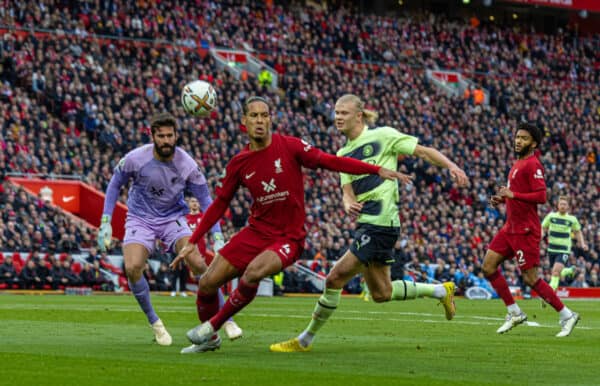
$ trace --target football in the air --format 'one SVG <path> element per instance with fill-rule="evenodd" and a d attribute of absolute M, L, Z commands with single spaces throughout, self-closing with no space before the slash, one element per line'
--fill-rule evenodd
<path fill-rule="evenodd" d="M 216 108 L 217 100 L 217 95 L 215 90 L 210 83 L 200 80 L 196 80 L 186 84 L 183 88 L 181 98 L 181 102 L 184 109 L 188 114 L 199 117 L 203 117 L 209 115 L 211 111 Z"/>

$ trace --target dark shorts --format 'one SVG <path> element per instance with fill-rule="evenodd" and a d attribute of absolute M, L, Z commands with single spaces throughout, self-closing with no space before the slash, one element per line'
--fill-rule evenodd
<path fill-rule="evenodd" d="M 560 263 L 566 266 L 567 265 L 569 261 L 570 253 L 562 252 L 548 252 L 548 254 L 550 261 L 550 266 L 552 266 L 556 263 Z"/>
<path fill-rule="evenodd" d="M 279 257 L 282 263 L 282 269 L 292 265 L 301 255 L 304 249 L 304 240 L 299 241 L 282 238 L 274 238 L 266 237 L 252 228 L 246 227 L 232 237 L 229 241 L 218 253 L 235 267 L 240 273 L 244 271 L 251 261 L 261 253 L 267 250 L 275 252 Z"/>
<path fill-rule="evenodd" d="M 379 263 L 385 265 L 392 265 L 395 261 L 393 250 L 399 235 L 400 227 L 387 227 L 368 224 L 358 224 L 353 242 L 348 249 L 366 266 L 373 262 Z"/>
<path fill-rule="evenodd" d="M 541 235 L 532 233 L 524 234 L 509 234 L 502 229 L 494 238 L 489 245 L 489 249 L 501 255 L 506 258 L 515 258 L 520 269 L 524 270 L 539 266 L 540 264 L 540 247 Z"/>

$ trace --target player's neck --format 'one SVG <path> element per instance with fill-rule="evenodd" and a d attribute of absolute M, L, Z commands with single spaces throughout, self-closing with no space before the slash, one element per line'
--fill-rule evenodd
<path fill-rule="evenodd" d="M 272 136 L 269 136 L 267 139 L 266 137 L 264 141 L 257 141 L 250 138 L 250 142 L 249 149 L 252 151 L 258 151 L 266 148 L 271 144 L 272 140 Z"/>
<path fill-rule="evenodd" d="M 347 133 L 347 137 L 349 140 L 353 140 L 359 137 L 362 133 L 365 128 L 365 126 L 363 125 L 358 125 L 355 127 Z"/>

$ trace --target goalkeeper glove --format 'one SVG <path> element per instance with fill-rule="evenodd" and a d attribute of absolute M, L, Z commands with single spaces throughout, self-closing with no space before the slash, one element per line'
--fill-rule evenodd
<path fill-rule="evenodd" d="M 224 238 L 222 233 L 220 232 L 216 232 L 212 234 L 213 238 L 213 250 L 216 254 L 224 245 Z"/>
<path fill-rule="evenodd" d="M 107 248 L 109 248 L 111 244 L 112 239 L 112 235 L 111 216 L 106 214 L 102 216 L 101 223 L 97 237 L 98 247 L 101 252 L 105 252 Z"/>

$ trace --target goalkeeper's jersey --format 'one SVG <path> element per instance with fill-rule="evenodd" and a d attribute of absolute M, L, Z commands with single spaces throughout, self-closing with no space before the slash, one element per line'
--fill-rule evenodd
<path fill-rule="evenodd" d="M 377 175 L 355 175 L 340 173 L 341 185 L 351 184 L 358 201 L 363 203 L 363 208 L 357 220 L 358 223 L 389 227 L 400 227 L 398 212 L 399 194 L 397 180 L 386 180 Z M 391 127 L 382 127 L 371 129 L 365 126 L 362 133 L 356 138 L 348 141 L 337 153 L 338 156 L 347 156 L 393 170 L 397 170 L 399 154 L 412 155 L 418 143 L 418 138 L 404 134 Z"/>
<path fill-rule="evenodd" d="M 568 214 L 563 215 L 558 212 L 551 212 L 543 219 L 542 226 L 544 228 L 548 228 L 548 251 L 555 253 L 570 253 L 572 245 L 572 237 L 571 232 L 581 230 L 581 225 L 575 216 Z"/>

